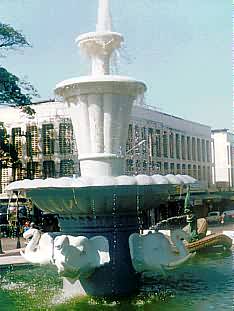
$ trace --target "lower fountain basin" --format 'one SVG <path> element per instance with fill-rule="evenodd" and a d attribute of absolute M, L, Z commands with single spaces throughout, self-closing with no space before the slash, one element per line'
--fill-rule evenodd
<path fill-rule="evenodd" d="M 97 178 L 86 177 L 72 178 L 62 178 L 56 179 L 50 178 L 43 180 L 38 179 L 18 181 L 10 184 L 7 189 L 13 191 L 21 191 L 22 190 L 27 192 L 27 196 L 31 198 L 38 207 L 45 212 L 57 214 L 69 217 L 86 216 L 94 216 L 111 215 L 113 212 L 119 215 L 134 214 L 144 208 L 154 208 L 163 201 L 167 201 L 169 196 L 178 193 L 178 182 L 182 187 L 183 184 L 194 183 L 195 179 L 186 175 L 168 175 L 164 176 L 158 175 L 149 176 L 145 175 L 139 175 L 135 176 L 124 176 L 112 177 L 104 176 Z"/>

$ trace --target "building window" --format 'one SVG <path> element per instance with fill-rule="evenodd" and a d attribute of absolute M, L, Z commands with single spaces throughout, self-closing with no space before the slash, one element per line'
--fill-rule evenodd
<path fill-rule="evenodd" d="M 206 180 L 205 167 L 206 166 L 203 166 L 202 173 L 202 180 L 205 181 Z"/>
<path fill-rule="evenodd" d="M 205 154 L 206 156 L 205 147 L 205 141 L 206 140 L 202 139 L 202 160 L 204 163 L 206 159 Z"/>
<path fill-rule="evenodd" d="M 157 173 L 161 173 L 161 162 L 157 162 L 156 165 L 156 169 Z"/>
<path fill-rule="evenodd" d="M 43 164 L 43 174 L 44 178 L 53 177 L 55 177 L 55 165 L 54 161 L 50 160 L 51 161 L 44 161 Z"/>
<path fill-rule="evenodd" d="M 156 146 L 156 155 L 157 157 L 161 157 L 162 153 L 161 152 L 161 132 L 160 130 L 156 130 L 156 140 L 155 138 L 156 142 L 155 140 Z"/>
<path fill-rule="evenodd" d="M 43 151 L 43 155 L 53 155 L 54 153 L 54 125 L 52 124 L 43 124 L 42 127 L 42 139 Z"/>
<path fill-rule="evenodd" d="M 141 161 L 140 160 L 136 160 L 136 170 L 135 174 L 139 174 L 141 171 Z"/>
<path fill-rule="evenodd" d="M 183 134 L 181 137 L 181 147 L 182 159 L 185 160 L 186 158 L 186 150 L 185 141 L 185 137 Z"/>
<path fill-rule="evenodd" d="M 199 138 L 197 140 L 197 159 L 200 163 L 201 159 L 201 142 Z"/>
<path fill-rule="evenodd" d="M 193 172 L 192 176 L 196 179 L 197 179 L 197 169 L 196 165 L 193 165 Z"/>
<path fill-rule="evenodd" d="M 35 161 L 29 161 L 27 164 L 27 178 L 30 179 L 40 178 L 41 176 L 41 170 L 40 163 Z"/>
<path fill-rule="evenodd" d="M 149 157 L 152 158 L 154 157 L 155 153 L 154 143 L 153 134 L 153 128 L 148 128 L 148 149 Z"/>
<path fill-rule="evenodd" d="M 186 174 L 186 165 L 184 164 L 182 164 L 182 174 Z"/>
<path fill-rule="evenodd" d="M 198 165 L 198 180 L 199 180 L 203 179 L 201 177 L 201 167 L 202 166 Z"/>
<path fill-rule="evenodd" d="M 132 159 L 128 159 L 127 158 L 126 163 L 127 172 L 132 173 L 133 173 L 134 169 L 133 160 Z"/>
<path fill-rule="evenodd" d="M 19 127 L 17 128 L 12 128 L 12 144 L 14 148 L 17 153 L 18 157 L 21 158 L 22 156 L 22 141 L 21 128 Z"/>
<path fill-rule="evenodd" d="M 230 149 L 228 144 L 227 149 L 227 164 L 230 165 Z"/>
<path fill-rule="evenodd" d="M 126 147 L 126 152 L 129 154 L 133 154 L 133 125 L 131 124 L 129 124 L 128 131 L 128 137 Z"/>
<path fill-rule="evenodd" d="M 13 167 L 13 180 L 22 180 L 24 176 L 23 177 L 23 172 L 22 163 L 20 162 L 16 162 L 15 164 L 14 162 L 12 169 Z"/>
<path fill-rule="evenodd" d="M 196 161 L 196 148 L 195 137 L 192 137 L 192 160 L 195 161 Z"/>
<path fill-rule="evenodd" d="M 206 141 L 206 148 L 207 162 L 210 162 L 211 157 L 210 156 L 210 142 L 208 141 Z"/>
<path fill-rule="evenodd" d="M 27 156 L 31 158 L 33 156 L 35 156 L 39 154 L 39 134 L 38 129 L 36 125 L 29 125 L 31 126 L 27 126 L 26 133 L 26 140 Z"/>
<path fill-rule="evenodd" d="M 164 174 L 168 174 L 169 172 L 169 166 L 167 162 L 164 162 Z"/>
<path fill-rule="evenodd" d="M 169 142 L 170 154 L 170 158 L 174 158 L 174 137 L 173 133 L 170 133 L 169 138 Z"/>
<path fill-rule="evenodd" d="M 143 172 L 144 173 L 146 173 L 148 168 L 148 164 L 146 160 L 143 160 L 142 166 Z"/>
<path fill-rule="evenodd" d="M 155 171 L 155 162 L 150 160 L 149 163 L 149 173 L 150 175 L 154 173 Z"/>
<path fill-rule="evenodd" d="M 164 132 L 163 135 L 163 156 L 167 158 L 168 156 L 168 137 L 167 132 Z"/>
<path fill-rule="evenodd" d="M 73 131 L 72 122 L 71 124 L 70 120 L 64 120 L 64 122 L 59 124 L 59 145 L 60 153 L 63 154 L 72 154 L 73 152 Z"/>
<path fill-rule="evenodd" d="M 180 135 L 178 134 L 176 134 L 176 158 L 179 159 L 180 159 Z"/>
<path fill-rule="evenodd" d="M 181 174 L 181 165 L 179 164 L 177 164 L 176 167 L 177 174 Z"/>
<path fill-rule="evenodd" d="M 175 174 L 175 164 L 174 163 L 170 163 L 170 172 L 171 174 Z"/>
<path fill-rule="evenodd" d="M 61 160 L 60 165 L 60 176 L 72 176 L 74 173 L 74 164 L 73 160 L 69 160 L 71 159 L 67 160 Z"/>
<path fill-rule="evenodd" d="M 134 141 L 134 146 L 136 146 L 134 149 L 134 153 L 137 154 L 141 153 L 140 152 L 140 150 L 139 146 L 136 145 L 141 141 L 140 133 L 140 129 L 138 125 L 135 125 Z"/>
<path fill-rule="evenodd" d="M 187 137 L 187 159 L 190 160 L 191 160 L 191 139 L 188 135 Z"/>
<path fill-rule="evenodd" d="M 141 140 L 142 140 L 146 141 L 141 145 L 142 150 L 142 154 L 145 156 L 147 153 L 147 131 L 145 127 L 141 128 Z"/>
<path fill-rule="evenodd" d="M 191 164 L 188 164 L 188 175 L 191 176 L 193 175 Z"/>

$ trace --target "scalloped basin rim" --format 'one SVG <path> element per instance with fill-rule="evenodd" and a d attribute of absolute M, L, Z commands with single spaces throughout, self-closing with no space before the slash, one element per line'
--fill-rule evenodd
<path fill-rule="evenodd" d="M 117 37 L 121 39 L 119 40 L 123 40 L 123 35 L 117 32 L 107 31 L 104 31 L 100 32 L 91 32 L 85 33 L 81 35 L 80 35 L 76 38 L 75 42 L 81 42 L 79 41 L 90 39 L 104 37 Z"/>
<path fill-rule="evenodd" d="M 158 174 L 150 176 L 141 174 L 143 175 L 131 176 L 124 175 L 118 176 L 100 176 L 95 178 L 91 176 L 74 178 L 68 177 L 41 179 L 30 180 L 26 179 L 21 181 L 17 181 L 13 182 L 6 187 L 6 191 L 10 191 L 22 189 L 49 188 L 73 188 L 97 186 L 126 186 L 155 185 L 166 184 L 175 185 L 192 184 L 197 182 L 197 180 L 187 175 L 173 175 L 169 174 L 164 176 Z"/>
<path fill-rule="evenodd" d="M 142 85 L 142 86 L 146 91 L 146 87 L 145 83 L 134 79 L 130 77 L 125 76 L 111 75 L 93 75 L 91 76 L 85 76 L 70 78 L 58 83 L 55 88 L 55 92 L 59 89 L 64 87 L 74 85 L 76 84 L 91 83 L 103 82 L 108 83 L 115 82 L 122 83 L 137 84 Z"/>

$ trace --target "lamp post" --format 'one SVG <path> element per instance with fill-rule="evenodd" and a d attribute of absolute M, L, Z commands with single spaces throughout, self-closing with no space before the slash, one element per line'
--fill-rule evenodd
<path fill-rule="evenodd" d="M 17 198 L 16 199 L 16 234 L 17 242 L 16 246 L 17 250 L 19 248 L 21 248 L 20 239 L 20 233 L 19 218 L 19 193 L 20 192 L 16 191 Z"/>
<path fill-rule="evenodd" d="M 197 230 L 197 218 L 192 208 L 191 209 L 190 196 L 190 186 L 188 186 L 187 189 L 187 191 L 184 203 L 184 212 L 187 216 L 187 222 L 189 227 L 190 237 L 190 241 L 188 242 L 193 242 L 198 240 L 199 238 Z"/>
<path fill-rule="evenodd" d="M 0 254 L 3 254 L 4 253 L 2 249 L 2 238 L 1 225 L 0 226 Z"/>

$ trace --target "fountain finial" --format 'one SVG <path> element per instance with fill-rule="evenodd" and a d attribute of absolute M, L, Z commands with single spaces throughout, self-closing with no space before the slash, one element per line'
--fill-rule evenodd
<path fill-rule="evenodd" d="M 96 30 L 98 32 L 111 32 L 112 30 L 112 23 L 110 9 L 109 0 L 99 0 L 98 13 L 97 19 Z"/>

